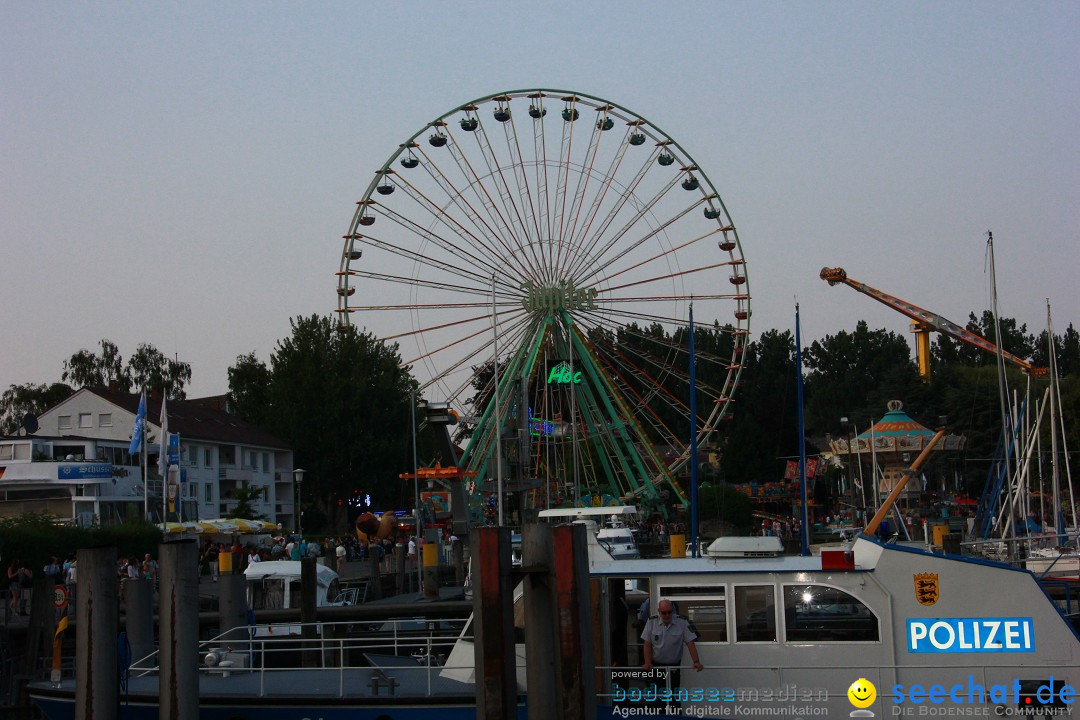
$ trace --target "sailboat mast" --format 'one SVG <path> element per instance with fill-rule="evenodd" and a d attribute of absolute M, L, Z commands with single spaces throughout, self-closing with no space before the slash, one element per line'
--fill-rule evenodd
<path fill-rule="evenodd" d="M 1053 523 L 1058 536 L 1057 541 L 1059 546 L 1063 543 L 1064 529 L 1064 519 L 1061 512 L 1061 497 L 1060 478 L 1058 458 L 1058 406 L 1056 394 L 1057 382 L 1055 349 L 1049 303 L 1047 303 L 1047 324 L 1050 389 L 1049 394 L 1051 429 L 1051 464 L 1052 482 L 1051 486 L 1053 515 Z"/>
<path fill-rule="evenodd" d="M 999 382 L 999 400 L 1005 446 L 1004 461 L 1005 465 L 1004 472 L 1007 479 L 1007 496 L 1005 505 L 1009 508 L 1009 513 L 1005 520 L 1006 529 L 1011 536 L 1015 536 L 1012 513 L 1013 498 L 1011 460 L 1011 449 L 1014 436 L 1009 409 L 1007 379 L 1004 368 L 1003 345 L 998 307 L 995 264 L 992 232 L 988 231 L 987 249 L 989 264 L 991 291 L 992 314 L 994 323 L 997 365 Z"/>

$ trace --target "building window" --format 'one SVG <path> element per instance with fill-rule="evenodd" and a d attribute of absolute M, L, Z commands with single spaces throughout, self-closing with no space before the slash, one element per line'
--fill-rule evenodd
<path fill-rule="evenodd" d="M 112 427 L 112 418 L 111 413 L 100 413 L 98 423 L 99 427 Z"/>
<path fill-rule="evenodd" d="M 208 468 L 212 466 L 211 448 L 203 448 L 203 465 Z"/>
<path fill-rule="evenodd" d="M 92 413 L 80 413 L 78 417 L 79 428 L 92 428 Z"/>
<path fill-rule="evenodd" d="M 71 429 L 72 426 L 71 417 L 70 415 L 60 415 L 58 418 L 58 426 L 60 430 L 67 429 Z"/>
<path fill-rule="evenodd" d="M 269 453 L 264 452 L 262 455 L 262 471 L 267 474 L 270 470 L 270 462 Z"/>
<path fill-rule="evenodd" d="M 235 447 L 230 445 L 224 445 L 219 447 L 219 463 L 222 465 L 227 465 L 231 466 L 236 464 L 235 455 Z"/>
<path fill-rule="evenodd" d="M 205 503 L 213 503 L 213 486 L 210 482 L 205 485 L 204 498 Z"/>

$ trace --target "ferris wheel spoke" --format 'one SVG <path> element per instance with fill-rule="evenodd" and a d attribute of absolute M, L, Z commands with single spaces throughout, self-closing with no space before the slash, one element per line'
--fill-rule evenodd
<path fill-rule="evenodd" d="M 633 129 L 628 126 L 620 142 L 616 153 L 602 177 L 603 181 L 598 190 L 593 196 L 592 202 L 588 211 L 581 231 L 572 241 L 573 245 L 584 249 L 587 253 L 591 249 L 586 242 L 590 230 L 609 192 L 612 188 L 626 154 L 631 146 L 628 141 Z M 603 122 L 608 119 L 606 113 L 599 122 Z"/>
<path fill-rule="evenodd" d="M 424 211 L 453 235 L 447 237 L 424 226 L 402 213 L 387 207 L 380 208 L 380 213 L 400 226 L 411 234 L 469 262 L 493 265 L 497 264 L 498 250 L 483 242 L 467 228 L 433 201 L 415 190 L 410 184 L 406 183 L 403 191 L 412 198 Z M 468 248 L 474 248 L 483 252 L 474 252 Z"/>
<path fill-rule="evenodd" d="M 458 228 L 487 250 L 491 258 L 502 258 L 508 255 L 513 256 L 512 247 L 503 234 L 497 218 L 492 217 L 485 201 L 485 193 L 478 192 L 477 187 L 483 188 L 482 182 L 478 177 L 470 180 L 468 172 L 462 165 L 462 161 L 457 143 L 452 141 L 446 146 L 450 148 L 451 157 L 465 178 L 469 190 L 485 208 L 492 223 L 488 223 L 442 170 L 428 153 L 420 151 L 425 160 L 422 164 L 426 172 L 436 185 L 449 199 L 448 204 L 439 205 L 414 188 L 416 194 L 423 198 L 430 212 L 453 227 Z M 463 223 L 452 216 L 447 209 L 447 205 L 453 206 L 464 215 L 480 236 L 466 229 Z M 502 252 L 491 243 L 478 239 L 491 236 L 502 248 Z M 520 272 L 528 274 L 524 267 L 519 267 Z"/>
<path fill-rule="evenodd" d="M 538 218 L 538 210 L 533 192 L 530 188 L 527 169 L 527 162 L 523 154 L 517 131 L 516 119 L 512 116 L 507 131 L 507 143 L 513 159 L 510 169 L 514 175 L 514 179 L 518 189 L 518 194 L 522 201 L 522 206 L 526 214 L 525 225 L 533 230 L 528 243 L 533 254 L 535 264 L 538 273 L 543 266 L 542 260 L 537 254 L 537 248 L 541 247 L 542 236 Z M 512 146 L 510 137 L 511 131 L 513 139 Z M 528 230 L 525 236 L 529 236 Z"/>
<path fill-rule="evenodd" d="M 522 225 L 526 239 L 522 240 L 522 235 L 514 230 L 512 216 L 520 216 L 510 197 L 505 181 L 501 176 L 499 161 L 495 155 L 489 140 L 484 122 L 477 118 L 477 127 L 471 133 L 475 140 L 481 158 L 486 168 L 486 174 L 480 175 L 456 139 L 450 145 L 452 155 L 469 187 L 487 213 L 492 225 L 499 227 L 499 237 L 505 250 L 516 257 L 515 250 L 527 245 L 527 229 Z M 502 206 L 500 211 L 483 178 L 490 178 Z M 533 265 L 522 272 L 527 275 L 534 274 L 537 266 Z M 498 188 L 500 178 L 508 192 L 502 192 Z"/>
<path fill-rule="evenodd" d="M 575 242 L 576 232 L 585 198 L 592 176 L 603 133 L 599 125 L 594 124 L 588 140 L 585 152 L 585 160 L 581 171 L 577 174 L 574 193 L 570 208 L 570 215 L 571 223 L 568 231 L 560 239 L 565 246 L 572 249 L 576 247 Z"/>
<path fill-rule="evenodd" d="M 712 237 L 720 231 L 716 229 L 690 239 L 680 245 L 668 247 L 659 253 L 597 279 L 595 282 L 606 283 L 621 275 L 632 272 L 653 263 L 666 259 L 679 252 Z M 601 269 L 608 269 L 610 262 Z"/>
<path fill-rule="evenodd" d="M 460 345 L 463 343 L 485 337 L 485 333 L 491 333 L 490 324 L 489 326 L 473 332 L 466 336 L 460 337 L 441 346 L 427 352 L 410 360 L 403 364 L 410 365 L 420 361 L 428 359 L 434 355 Z M 480 316 L 480 319 L 489 320 L 489 317 Z M 413 335 L 419 331 L 415 331 L 409 335 Z"/>
<path fill-rule="evenodd" d="M 657 205 L 677 183 L 677 176 L 668 182 L 650 198 L 643 202 L 635 198 L 630 199 L 636 211 L 627 222 L 608 239 L 599 250 L 595 250 L 578 258 L 575 268 L 580 267 L 586 267 L 593 268 L 621 241 L 625 238 L 638 223 L 643 222 Z M 635 248 L 646 240 L 657 236 L 657 231 L 648 233 L 628 248 Z M 597 244 L 600 239 L 596 238 Z"/>
<path fill-rule="evenodd" d="M 742 264 L 741 260 L 729 261 L 702 266 L 636 281 L 625 283 L 621 285 L 613 286 L 609 289 L 610 291 L 621 290 L 632 287 L 636 287 L 661 282 L 675 278 L 682 278 L 722 267 L 727 267 L 738 266 Z"/>
<path fill-rule="evenodd" d="M 474 243 L 477 248 L 484 250 L 488 258 L 498 258 L 500 254 L 499 250 L 480 239 L 484 236 L 482 227 L 478 229 L 479 235 L 475 234 L 431 198 L 415 188 L 411 182 L 402 180 L 399 184 L 406 196 L 410 197 L 420 208 L 437 222 L 466 243 Z M 380 212 L 420 237 L 427 240 L 430 232 L 414 221 L 404 220 L 405 215 L 399 212 L 387 209 L 380 209 Z M 441 246 L 452 252 L 458 246 L 440 235 L 434 235 L 442 241 Z M 466 212 L 466 217 L 472 217 Z"/>
<path fill-rule="evenodd" d="M 480 264 L 493 273 L 495 268 L 486 264 L 484 259 L 466 254 L 458 253 L 443 245 L 452 254 L 465 262 L 474 264 L 458 265 L 433 257 L 428 254 L 406 248 L 371 235 L 363 235 L 357 234 L 355 238 L 364 242 L 360 243 L 373 248 L 381 248 L 395 255 L 414 261 L 417 266 L 421 266 L 444 272 L 466 274 L 474 274 L 476 264 Z M 429 239 L 436 237 L 429 233 L 416 233 L 420 236 Z"/>
<path fill-rule="evenodd" d="M 554 214 L 557 218 L 558 232 L 553 234 L 552 240 L 556 247 L 556 253 L 553 263 L 554 267 L 562 267 L 566 219 L 567 191 L 570 180 L 570 173 L 573 166 L 572 155 L 574 130 L 579 112 L 577 108 L 577 96 L 571 96 L 564 99 L 566 106 L 564 110 L 564 122 L 558 158 Z M 567 112 L 572 114 L 573 119 L 568 119 Z"/>
<path fill-rule="evenodd" d="M 612 323 L 612 328 L 624 336 L 636 339 L 639 344 L 627 346 L 619 352 L 631 353 L 645 364 L 651 367 L 653 371 L 642 370 L 642 379 L 650 379 L 654 372 L 670 375 L 681 379 L 689 389 L 689 348 L 669 339 L 660 339 L 646 333 L 634 331 L 630 326 L 619 326 Z M 721 396 L 721 391 L 704 379 L 697 383 L 698 390 L 708 397 L 715 399 Z M 707 353 L 695 353 L 699 359 L 719 363 L 721 358 Z M 653 347 L 653 352 L 645 352 L 646 347 Z M 602 341 L 607 346 L 613 346 L 612 342 Z"/>
<path fill-rule="evenodd" d="M 627 184 L 621 187 L 621 193 L 597 229 L 592 235 L 590 242 L 584 246 L 584 255 L 591 257 L 596 246 L 606 234 L 618 215 L 628 206 L 640 207 L 640 202 L 636 197 L 637 190 L 648 174 L 651 168 L 655 167 L 655 162 L 661 151 L 658 146 L 646 157 L 635 174 Z M 613 182 L 615 177 L 612 173 L 609 182 Z"/>
<path fill-rule="evenodd" d="M 704 201 L 700 199 L 688 207 L 682 208 L 665 220 L 650 227 L 649 231 L 633 240 L 625 240 L 632 230 L 653 208 L 662 196 L 653 197 L 650 205 L 644 208 L 614 237 L 610 239 L 599 249 L 593 248 L 588 258 L 590 270 L 593 275 L 600 273 L 649 242 L 664 237 L 668 231 Z M 664 253 L 660 253 L 661 257 L 667 257 L 672 253 L 669 245 Z M 668 185 L 668 191 L 674 185 Z"/>
<path fill-rule="evenodd" d="M 676 436 L 663 420 L 652 402 L 653 397 L 666 392 L 662 385 L 654 385 L 649 388 L 648 396 L 644 395 L 629 382 L 627 370 L 631 372 L 635 369 L 631 362 L 620 366 L 601 353 L 602 361 L 622 390 L 634 398 L 636 406 L 644 410 L 644 416 L 649 420 L 648 425 L 671 443 Z M 686 409 L 684 405 L 668 392 L 664 402 L 670 407 L 680 409 Z M 636 419 L 640 422 L 643 418 L 640 414 Z"/>

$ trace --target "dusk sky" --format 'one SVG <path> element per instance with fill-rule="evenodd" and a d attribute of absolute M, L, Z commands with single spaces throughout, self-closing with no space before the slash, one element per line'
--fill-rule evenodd
<path fill-rule="evenodd" d="M 228 366 L 252 350 L 266 362 L 296 315 L 333 314 L 342 236 L 373 173 L 408 137 L 434 118 L 474 98 L 522 88 L 549 87 L 580 91 L 613 101 L 652 121 L 689 151 L 716 186 L 739 232 L 752 294 L 752 338 L 769 329 L 793 330 L 795 301 L 800 302 L 805 343 L 855 327 L 858 321 L 908 335 L 908 319 L 845 287 L 830 287 L 817 277 L 822 266 L 843 266 L 851 276 L 959 322 L 991 305 L 985 233 L 994 232 L 1000 313 L 1026 324 L 1033 335 L 1045 328 L 1048 298 L 1057 334 L 1080 319 L 1077 236 L 1080 214 L 1080 4 L 1073 2 L 388 3 L 382 2 L 80 3 L 9 0 L 0 4 L 0 233 L 2 252 L 0 385 L 59 382 L 65 358 L 108 337 L 127 359 L 142 341 L 193 366 L 189 398 L 226 392 Z"/>

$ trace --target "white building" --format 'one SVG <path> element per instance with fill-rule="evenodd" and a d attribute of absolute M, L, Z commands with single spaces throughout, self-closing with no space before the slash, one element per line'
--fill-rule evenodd
<path fill-rule="evenodd" d="M 39 428 L 34 435 L 0 438 L 0 517 L 45 511 L 60 518 L 109 524 L 143 514 L 144 497 L 153 521 L 161 521 L 163 509 L 162 482 L 156 465 L 159 450 L 161 398 L 147 397 L 146 425 L 148 456 L 145 491 L 140 458 L 128 454 L 140 396 L 101 388 L 84 388 L 38 417 Z M 223 397 L 167 402 L 168 432 L 180 436 L 180 508 L 183 520 L 225 517 L 236 504 L 235 491 L 244 484 L 265 490 L 263 496 L 253 504 L 254 510 L 273 522 L 295 527 L 293 453 L 283 441 L 225 412 Z"/>

